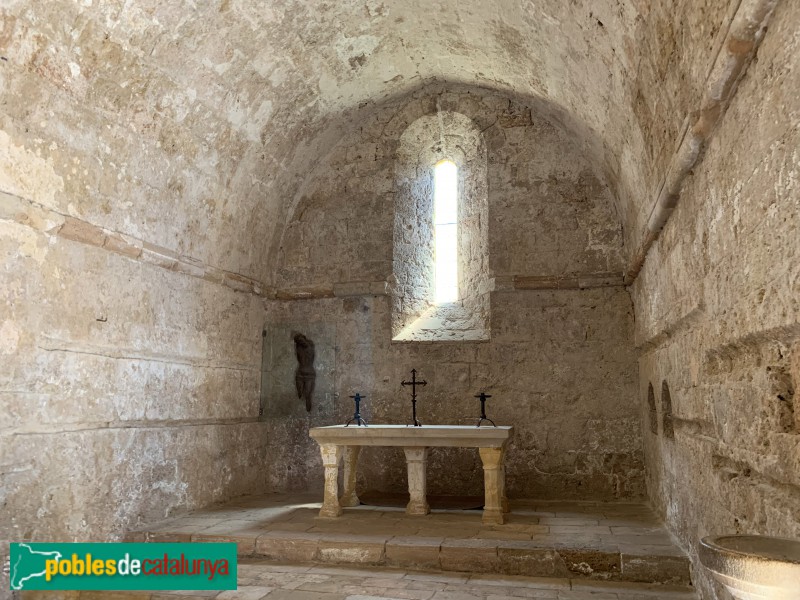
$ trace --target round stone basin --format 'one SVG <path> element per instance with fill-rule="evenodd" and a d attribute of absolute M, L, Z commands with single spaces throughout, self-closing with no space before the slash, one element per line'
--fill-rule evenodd
<path fill-rule="evenodd" d="M 800 540 L 764 536 L 742 535 L 705 537 L 700 543 L 699 552 L 700 561 L 728 590 L 738 600 L 797 600 L 800 596 Z"/>

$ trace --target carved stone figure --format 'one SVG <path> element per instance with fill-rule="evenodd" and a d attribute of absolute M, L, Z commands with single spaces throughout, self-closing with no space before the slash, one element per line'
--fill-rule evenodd
<path fill-rule="evenodd" d="M 315 384 L 316 374 L 314 366 L 315 352 L 315 346 L 311 339 L 300 333 L 294 333 L 293 336 L 298 363 L 298 367 L 295 373 L 295 380 L 298 398 L 305 400 L 306 410 L 310 412 L 312 400 Z"/>

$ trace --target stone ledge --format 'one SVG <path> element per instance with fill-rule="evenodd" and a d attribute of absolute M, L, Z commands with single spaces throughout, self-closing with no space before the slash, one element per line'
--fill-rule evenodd
<path fill-rule="evenodd" d="M 439 554 L 443 538 L 401 537 L 394 537 L 386 541 L 385 552 L 387 565 L 436 569 L 440 568 Z"/>
<path fill-rule="evenodd" d="M 404 510 L 364 505 L 347 509 L 339 519 L 320 519 L 318 496 L 267 495 L 253 497 L 218 507 L 212 507 L 150 525 L 128 535 L 131 540 L 235 541 L 241 555 L 276 561 L 311 562 L 332 565 L 432 569 L 441 569 L 452 574 L 447 577 L 463 577 L 463 571 L 509 576 L 547 577 L 568 580 L 660 585 L 671 584 L 686 586 L 690 580 L 689 561 L 648 506 L 642 504 L 552 501 L 514 499 L 508 523 L 496 526 L 482 525 L 480 512 L 468 510 L 436 510 L 424 518 L 405 515 Z"/>
<path fill-rule="evenodd" d="M 541 548 L 532 548 L 528 545 L 515 546 L 505 543 L 497 548 L 499 567 L 499 572 L 506 575 L 519 576 L 552 577 L 567 577 L 567 571 L 559 557 L 558 553 L 553 549 Z"/>
<path fill-rule="evenodd" d="M 624 286 L 623 274 L 614 272 L 602 272 L 596 273 L 577 274 L 566 276 L 549 276 L 516 275 L 512 276 L 512 282 L 513 290 L 541 290 L 564 289 L 587 289 L 607 287 L 620 287 Z"/>
<path fill-rule="evenodd" d="M 380 536 L 374 536 L 339 534 L 327 534 L 322 536 L 319 542 L 316 558 L 318 561 L 335 563 L 384 564 L 384 559 L 386 539 Z"/>
<path fill-rule="evenodd" d="M 353 600 L 400 598 L 456 598 L 483 599 L 521 597 L 580 600 L 618 599 L 623 600 L 697 600 L 697 596 L 685 586 L 678 586 L 559 578 L 508 576 L 485 574 L 455 574 L 434 570 L 423 572 L 402 569 L 337 567 L 307 563 L 282 564 L 244 559 L 238 564 L 238 591 L 129 591 L 21 592 L 21 598 L 28 600 L 50 600 L 54 598 L 77 600 L 202 600 L 212 598 L 219 600 L 255 600 L 263 598 L 291 598 L 296 600 L 328 598 L 340 600 L 346 596 Z"/>
<path fill-rule="evenodd" d="M 0 219 L 13 221 L 29 227 L 46 235 L 102 249 L 138 262 L 145 263 L 228 287 L 236 291 L 264 296 L 266 288 L 263 284 L 246 276 L 206 264 L 195 258 L 179 254 L 167 248 L 92 224 L 86 221 L 70 216 L 61 214 L 31 201 L 0 191 Z"/>
<path fill-rule="evenodd" d="M 315 560 L 319 543 L 319 536 L 300 532 L 290 532 L 272 531 L 261 535 L 256 539 L 254 555 L 276 560 L 307 562 Z"/>
<path fill-rule="evenodd" d="M 724 39 L 717 45 L 720 49 L 702 86 L 702 97 L 693 99 L 681 129 L 678 146 L 671 156 L 655 197 L 652 201 L 648 220 L 631 257 L 625 275 L 625 282 L 628 286 L 635 281 L 644 266 L 649 250 L 659 237 L 679 200 L 683 182 L 704 158 L 703 149 L 708 143 L 716 126 L 723 117 L 737 89 L 737 83 L 745 74 L 763 37 L 777 2 L 776 0 L 752 0 L 739 5 L 728 28 L 719 30 Z"/>
<path fill-rule="evenodd" d="M 459 303 L 446 303 L 433 306 L 429 308 L 392 338 L 392 342 L 447 342 L 451 341 L 464 342 L 481 342 L 490 340 L 490 333 L 487 323 L 483 322 L 483 315 L 473 313 L 470 309 Z"/>
<path fill-rule="evenodd" d="M 518 576 L 571 578 L 686 585 L 690 583 L 689 559 L 675 549 L 651 547 L 644 553 L 631 553 L 628 547 L 625 552 L 609 544 L 569 543 L 568 539 L 527 541 L 469 538 L 418 538 L 406 536 L 380 536 L 349 534 L 331 534 L 273 530 L 247 541 L 242 534 L 190 536 L 194 541 L 236 541 L 241 555 L 253 555 L 279 561 L 308 561 L 339 564 L 359 564 L 384 565 L 405 568 L 440 568 L 445 571 L 504 574 Z M 188 534 L 159 532 L 147 536 L 148 541 L 187 541 Z"/>
<path fill-rule="evenodd" d="M 499 568 L 498 547 L 501 542 L 497 540 L 481 539 L 463 539 L 445 538 L 440 548 L 440 565 L 443 570 L 454 571 L 477 572 L 489 573 L 498 572 Z"/>

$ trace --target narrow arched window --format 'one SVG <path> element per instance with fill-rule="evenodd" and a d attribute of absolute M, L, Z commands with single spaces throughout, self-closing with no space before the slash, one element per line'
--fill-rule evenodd
<path fill-rule="evenodd" d="M 478 124 L 462 114 L 446 111 L 421 116 L 411 123 L 400 137 L 395 170 L 395 212 L 393 236 L 392 340 L 399 342 L 430 341 L 480 341 L 489 339 L 490 291 L 488 236 L 488 162 L 485 142 Z"/>
<path fill-rule="evenodd" d="M 434 225 L 435 247 L 435 287 L 434 300 L 436 304 L 456 302 L 459 295 L 458 280 L 458 168 L 455 163 L 449 160 L 442 160 L 434 166 Z"/>

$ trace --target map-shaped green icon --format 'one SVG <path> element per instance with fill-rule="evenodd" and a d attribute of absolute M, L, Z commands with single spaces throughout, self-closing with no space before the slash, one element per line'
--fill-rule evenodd
<path fill-rule="evenodd" d="M 28 543 L 11 544 L 10 574 L 10 586 L 12 590 L 21 590 L 25 589 L 26 582 L 38 578 L 44 578 L 46 569 L 45 565 L 47 560 L 58 560 L 62 558 L 61 553 L 54 551 L 46 552 L 34 550 Z"/>

